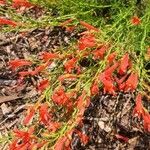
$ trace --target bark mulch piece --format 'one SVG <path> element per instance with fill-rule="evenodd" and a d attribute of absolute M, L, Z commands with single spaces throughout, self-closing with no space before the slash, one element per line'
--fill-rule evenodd
<path fill-rule="evenodd" d="M 83 122 L 79 125 L 76 128 L 84 134 L 86 134 L 89 138 L 89 142 L 85 145 L 82 143 L 79 137 L 76 133 L 73 134 L 73 138 L 71 146 L 73 150 L 108 150 L 112 149 L 119 150 L 128 150 L 126 149 L 133 150 L 146 150 L 150 149 L 150 134 L 144 131 L 142 124 L 142 121 L 138 120 L 137 118 L 132 116 L 132 112 L 134 107 L 135 94 L 128 93 L 124 94 L 120 93 L 115 97 L 108 95 L 101 94 L 95 97 L 92 101 L 90 105 L 85 112 Z M 128 141 L 117 138 L 119 134 L 120 135 L 126 138 L 127 140 Z"/>

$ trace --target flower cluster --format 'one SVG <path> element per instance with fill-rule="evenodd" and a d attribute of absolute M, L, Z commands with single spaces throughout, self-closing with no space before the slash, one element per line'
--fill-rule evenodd
<path fill-rule="evenodd" d="M 48 141 L 53 140 L 52 141 L 54 149 L 57 150 L 70 149 L 70 137 L 73 132 L 77 134 L 80 138 L 82 143 L 86 145 L 89 139 L 88 136 L 74 129 L 75 126 L 81 123 L 86 108 L 89 106 L 91 97 L 97 95 L 102 88 L 105 93 L 115 95 L 118 91 L 127 92 L 131 92 L 135 91 L 138 85 L 138 74 L 133 65 L 129 53 L 125 52 L 122 56 L 117 55 L 117 52 L 111 49 L 111 44 L 100 41 L 99 42 L 96 36 L 96 32 L 100 32 L 100 30 L 83 21 L 78 22 L 88 31 L 82 32 L 74 51 L 70 53 L 52 52 L 47 51 L 40 53 L 37 57 L 41 63 L 37 65 L 34 61 L 21 59 L 11 60 L 8 63 L 11 69 L 18 72 L 19 77 L 22 81 L 30 76 L 39 76 L 42 74 L 43 79 L 38 81 L 37 90 L 42 94 L 44 98 L 36 104 L 28 108 L 27 114 L 23 122 L 24 126 L 30 127 L 33 122 L 36 128 L 41 129 L 40 136 L 47 140 L 47 141 L 43 140 L 41 145 L 46 145 Z M 27 131 L 13 131 L 17 138 L 10 146 L 10 150 L 25 149 L 31 149 L 31 147 L 39 148 L 39 138 L 36 136 L 34 130 L 29 130 Z M 143 107 L 142 104 L 140 95 L 137 96 L 136 106 L 134 110 L 134 114 L 138 114 L 139 117 L 143 116 L 145 130 L 150 131 L 149 127 L 150 117 Z M 86 67 L 81 66 L 80 61 L 82 58 L 91 59 L 95 64 L 93 71 L 90 72 L 90 78 Z M 70 19 L 60 24 L 60 25 L 69 29 L 69 25 L 74 19 Z M 49 69 L 54 62 L 57 66 L 53 69 Z M 100 68 L 100 62 L 105 63 L 104 68 Z M 50 77 L 53 70 L 57 72 L 54 72 L 55 78 Z M 116 134 L 117 138 L 128 140 Z M 83 77 L 87 78 L 89 84 L 85 81 Z M 20 70 L 25 66 L 24 71 Z M 19 144 L 19 139 L 21 139 L 21 144 Z M 71 81 L 72 85 L 68 85 Z M 45 93 L 43 92 L 47 89 Z M 44 102 L 46 98 L 46 102 Z"/>
<path fill-rule="evenodd" d="M 145 109 L 142 103 L 142 97 L 141 93 L 138 93 L 138 94 L 136 98 L 136 103 L 135 107 L 133 111 L 133 115 L 138 117 L 139 119 L 142 118 L 143 120 L 143 124 L 145 131 L 146 131 L 150 132 L 150 116 L 149 112 Z"/>

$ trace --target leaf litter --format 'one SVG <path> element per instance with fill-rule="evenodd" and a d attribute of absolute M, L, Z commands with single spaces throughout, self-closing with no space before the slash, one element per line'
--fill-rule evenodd
<path fill-rule="evenodd" d="M 38 94 L 36 90 L 33 87 L 34 82 L 37 82 L 36 79 L 32 79 L 36 81 L 28 81 L 23 85 L 17 86 L 18 82 L 18 76 L 15 71 L 10 68 L 6 67 L 8 63 L 11 63 L 12 67 L 14 62 L 14 67 L 17 67 L 16 64 L 17 62 L 19 67 L 19 65 L 28 65 L 29 63 L 22 60 L 22 62 L 18 61 L 8 61 L 11 60 L 16 60 L 29 58 L 29 56 L 34 55 L 35 55 L 43 50 L 51 49 L 53 50 L 63 45 L 66 46 L 69 44 L 69 41 L 77 37 L 78 37 L 77 33 L 72 33 L 68 32 L 62 27 L 57 26 L 55 27 L 39 29 L 35 29 L 31 31 L 26 32 L 25 34 L 21 33 L 1 33 L 0 44 L 0 54 L 1 52 L 0 60 L 1 64 L 0 69 L 0 102 L 2 109 L 5 102 L 12 110 L 10 113 L 14 114 L 11 117 L 14 122 L 17 117 L 13 112 L 19 107 L 23 106 L 27 103 L 36 100 Z M 2 117 L 0 123 L 3 127 L 6 122 L 3 122 L 8 116 L 3 111 L 1 115 Z M 7 123 L 12 122 L 9 117 L 7 120 Z M 38 87 L 41 89 L 42 91 L 42 87 Z M 19 122 L 16 123 L 19 124 Z"/>
<path fill-rule="evenodd" d="M 149 133 L 150 129 L 149 122 L 150 120 L 149 113 L 142 104 L 148 99 L 144 100 L 141 104 L 139 98 L 137 95 L 137 91 L 135 92 L 138 82 L 138 74 L 134 71 L 126 75 L 127 71 L 132 67 L 129 61 L 129 55 L 125 54 L 122 58 L 120 67 L 118 71 L 118 75 L 114 77 L 113 73 L 119 65 L 115 61 L 115 53 L 111 53 L 114 54 L 108 58 L 109 65 L 102 73 L 98 75 L 98 78 L 102 83 L 104 87 L 104 91 L 102 93 L 99 89 L 99 84 L 96 79 L 91 90 L 94 96 L 89 104 L 89 99 L 85 104 L 83 101 L 84 97 L 89 98 L 85 96 L 86 91 L 83 91 L 82 95 L 78 97 L 77 107 L 79 110 L 79 115 L 76 121 L 78 125 L 73 131 L 68 131 L 71 133 L 65 133 L 69 136 L 72 136 L 71 145 L 69 139 L 63 136 L 55 143 L 54 148 L 57 149 L 67 149 L 70 144 L 71 149 L 85 149 L 89 150 L 104 149 L 149 149 L 150 145 L 150 137 Z M 32 125 L 27 132 L 16 129 L 22 121 L 24 111 L 28 106 L 26 104 L 30 102 L 35 103 L 40 93 L 36 90 L 35 86 L 38 85 L 38 88 L 41 92 L 50 85 L 48 79 L 41 80 L 41 78 L 38 74 L 46 68 L 49 64 L 42 65 L 37 67 L 32 71 L 25 72 L 24 70 L 28 69 L 28 65 L 35 67 L 34 64 L 30 64 L 31 56 L 35 56 L 45 49 L 44 54 L 48 53 L 47 50 L 52 50 L 52 53 L 61 46 L 66 46 L 70 43 L 72 39 L 77 39 L 81 36 L 76 32 L 72 32 L 72 28 L 70 28 L 60 26 L 39 28 L 33 30 L 19 33 L 10 33 L 2 34 L 0 40 L 0 53 L 2 54 L 0 58 L 1 64 L 0 79 L 1 113 L 0 124 L 2 133 L 13 129 L 17 139 L 13 141 L 10 149 L 17 145 L 26 147 L 26 149 L 30 147 L 40 147 L 47 143 L 43 140 L 40 146 L 37 142 L 32 145 L 30 142 L 34 139 L 33 133 L 35 129 Z M 39 112 L 40 121 L 42 125 L 47 126 L 49 131 L 54 132 L 61 126 L 60 122 L 50 121 L 51 116 L 51 112 L 48 112 L 48 105 L 44 103 L 37 107 Z M 54 102 L 61 106 L 66 107 L 67 111 L 71 111 L 73 104 L 68 98 L 72 96 L 76 98 L 75 94 L 65 93 L 65 89 L 61 88 L 56 90 L 52 98 Z M 79 75 L 83 70 L 76 63 L 76 57 L 68 56 L 69 60 L 64 65 L 65 70 L 68 74 L 59 77 L 61 82 L 71 77 L 74 81 L 78 77 L 71 74 L 74 69 Z M 96 46 L 95 37 L 92 33 L 85 32 L 79 40 L 78 47 L 79 51 L 82 51 L 88 48 L 92 48 Z M 96 64 L 98 59 L 103 59 L 107 48 L 104 44 L 99 46 L 92 53 L 94 56 L 93 63 Z M 29 113 L 24 120 L 24 123 L 27 124 L 32 121 L 35 111 L 31 105 Z M 27 75 L 37 75 L 26 79 L 24 84 L 16 85 L 22 81 L 18 81 L 18 71 L 23 77 Z M 83 21 L 79 23 L 89 30 L 93 30 L 98 31 L 98 29 Z M 91 63 L 85 56 L 81 66 L 88 67 Z M 43 56 L 47 62 L 53 57 L 49 54 Z M 134 18 L 133 25 L 139 25 L 140 21 Z M 141 113 L 143 120 L 141 120 L 134 115 Z M 125 93 L 117 91 L 115 83 L 116 82 L 119 90 L 125 91 Z M 22 140 L 22 144 L 17 143 L 20 137 Z M 71 20 L 65 22 L 65 26 L 69 22 L 73 21 Z M 13 59 L 18 66 L 13 65 Z M 13 26 L 13 22 L 6 21 Z M 57 55 L 52 55 L 55 59 Z M 149 103 L 145 106 L 149 108 Z M 11 64 L 8 68 L 8 63 Z M 22 61 L 27 59 L 29 61 Z M 40 78 L 40 82 L 37 82 Z M 83 55 L 87 56 L 88 54 Z"/>

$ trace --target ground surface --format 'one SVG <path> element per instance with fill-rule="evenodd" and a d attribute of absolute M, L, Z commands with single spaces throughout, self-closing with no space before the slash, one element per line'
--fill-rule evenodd
<path fill-rule="evenodd" d="M 41 27 L 32 29 L 24 32 L 15 32 L 0 33 L 0 133 L 3 135 L 7 133 L 11 130 L 15 128 L 20 126 L 28 105 L 30 103 L 36 103 L 40 93 L 36 88 L 39 80 L 43 78 L 42 74 L 33 77 L 27 78 L 23 84 L 18 85 L 18 74 L 9 67 L 8 63 L 10 60 L 17 59 L 35 58 L 40 53 L 44 51 L 49 51 L 54 52 L 59 50 L 59 48 L 66 47 L 66 51 L 68 45 L 80 38 L 78 30 L 71 31 L 67 31 L 65 27 L 59 26 L 48 27 L 50 26 L 42 28 Z M 104 94 L 102 89 L 98 94 L 91 98 L 90 104 L 84 113 L 83 120 L 76 128 L 77 129 L 88 136 L 88 142 L 84 145 L 79 137 L 75 132 L 72 134 L 71 147 L 72 150 L 107 150 L 111 149 L 118 150 L 150 150 L 150 133 L 146 132 L 143 128 L 142 122 L 143 121 L 132 115 L 133 109 L 135 105 L 135 98 L 138 90 L 134 92 L 125 93 L 119 92 L 114 96 L 108 94 Z M 21 14 L 25 16 L 30 16 L 35 19 L 42 16 L 43 14 L 47 13 L 43 8 L 35 7 Z M 144 97 L 143 102 L 147 109 L 149 109 L 150 105 L 148 97 Z M 79 64 L 84 67 L 88 67 L 89 63 L 87 59 L 83 59 Z M 8 146 L 0 148 L 3 150 L 8 149 Z M 16 71 L 22 71 L 27 68 L 23 68 Z M 147 70 L 149 70 L 149 66 L 147 65 Z M 146 90 L 147 96 L 149 90 Z M 106 16 L 107 19 L 110 16 Z M 58 15 L 54 13 L 53 15 Z"/>
<path fill-rule="evenodd" d="M 36 29 L 32 31 L 25 33 L 25 35 L 12 33 L 6 34 L 1 34 L 0 51 L 1 55 L 0 86 L 1 91 L 0 94 L 1 111 L 0 126 L 1 134 L 12 129 L 20 124 L 24 114 L 26 107 L 25 107 L 28 103 L 35 102 L 39 94 L 34 86 L 38 83 L 36 81 L 39 77 L 28 79 L 24 85 L 17 87 L 17 74 L 10 69 L 7 65 L 8 60 L 16 58 L 22 59 L 27 57 L 31 55 L 35 55 L 43 49 L 53 49 L 62 45 L 66 46 L 71 39 L 78 37 L 76 33 L 71 33 L 67 32 L 64 28 L 60 27 L 53 27 L 55 28 L 40 29 Z M 131 116 L 133 109 L 134 101 L 135 97 L 134 94 L 130 93 L 124 94 L 119 92 L 117 96 L 104 95 L 101 93 L 92 99 L 90 106 L 87 109 L 84 114 L 83 125 L 76 127 L 81 131 L 89 136 L 89 143 L 86 145 L 81 145 L 79 137 L 75 134 L 73 134 L 72 149 L 78 150 L 81 149 L 93 150 L 106 149 L 138 149 L 136 150 L 143 149 L 148 150 L 150 146 L 150 135 L 144 132 L 142 126 L 138 126 L 141 122 Z M 115 133 L 131 139 L 127 143 L 123 140 L 119 140 L 115 138 Z M 45 37 L 48 40 L 44 41 Z"/>

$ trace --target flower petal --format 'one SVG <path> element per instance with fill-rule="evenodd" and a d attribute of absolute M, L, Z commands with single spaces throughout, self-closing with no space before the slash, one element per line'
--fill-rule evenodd
<path fill-rule="evenodd" d="M 91 30 L 98 31 L 100 30 L 91 25 L 83 21 L 80 21 L 80 24 L 88 30 Z"/>

